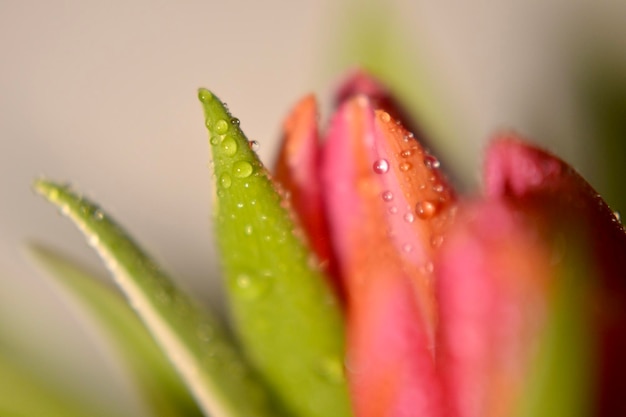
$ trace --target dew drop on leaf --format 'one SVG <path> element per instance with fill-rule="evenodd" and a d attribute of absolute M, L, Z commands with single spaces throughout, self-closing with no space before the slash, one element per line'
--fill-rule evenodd
<path fill-rule="evenodd" d="M 254 274 L 240 273 L 235 279 L 235 290 L 243 297 L 247 299 L 257 299 L 267 292 L 269 290 L 271 283 L 271 278 L 265 274 Z"/>
<path fill-rule="evenodd" d="M 249 177 L 252 173 L 253 172 L 253 168 L 251 164 L 249 162 L 245 161 L 238 161 L 233 164 L 233 175 L 238 178 L 245 178 Z"/>
<path fill-rule="evenodd" d="M 231 137 L 227 137 L 222 141 L 221 146 L 221 148 L 225 155 L 229 156 L 233 156 L 237 151 L 237 144 L 235 140 Z"/>
<path fill-rule="evenodd" d="M 338 358 L 334 358 L 328 357 L 329 358 L 324 358 L 319 362 L 317 371 L 324 381 L 334 384 L 338 384 L 344 382 L 345 378 L 345 373 L 343 364 Z"/>
<path fill-rule="evenodd" d="M 216 122 L 214 128 L 215 128 L 215 132 L 219 134 L 223 134 L 227 132 L 228 128 L 229 127 L 227 122 L 225 120 L 221 119 Z"/>
<path fill-rule="evenodd" d="M 202 88 L 198 90 L 198 97 L 201 102 L 206 103 L 212 100 L 213 99 L 213 95 L 209 90 Z"/>
<path fill-rule="evenodd" d="M 226 189 L 230 188 L 231 184 L 232 184 L 232 180 L 229 174 L 225 173 L 221 175 L 219 179 L 219 183 L 221 186 L 222 187 Z"/>

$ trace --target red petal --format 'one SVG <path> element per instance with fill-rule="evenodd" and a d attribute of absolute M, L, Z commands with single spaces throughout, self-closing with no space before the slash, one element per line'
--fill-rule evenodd
<path fill-rule="evenodd" d="M 622 398 L 626 390 L 626 361 L 622 358 L 626 350 L 626 234 L 622 226 L 608 206 L 591 186 L 567 164 L 547 152 L 522 142 L 511 135 L 503 135 L 489 147 L 486 162 L 486 173 L 487 195 L 493 198 L 510 197 L 519 205 L 534 211 L 550 227 L 576 230 L 588 246 L 597 274 L 589 277 L 590 281 L 597 284 L 601 303 L 597 316 L 598 339 L 602 350 L 599 358 L 598 405 L 598 415 L 626 415 L 626 406 Z"/>
<path fill-rule="evenodd" d="M 432 353 L 434 314 L 431 273 L 433 246 L 447 224 L 452 195 L 435 166 L 426 167 L 424 151 L 413 139 L 403 140 L 409 134 L 383 111 L 375 111 L 370 101 L 363 95 L 344 102 L 333 119 L 323 153 L 322 174 L 331 234 L 347 289 L 348 311 L 348 345 L 349 375 L 356 416 L 438 416 L 440 407 Z M 415 211 L 416 204 L 425 201 L 433 202 L 421 219 Z M 386 198 L 388 192 L 394 193 L 392 199 Z"/>

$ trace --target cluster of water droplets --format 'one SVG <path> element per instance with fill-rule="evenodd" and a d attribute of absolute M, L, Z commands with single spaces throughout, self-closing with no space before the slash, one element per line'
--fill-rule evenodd
<path fill-rule="evenodd" d="M 450 197 L 442 180 L 442 175 L 437 171 L 440 167 L 440 162 L 436 157 L 421 149 L 417 144 L 413 133 L 407 132 L 402 137 L 401 141 L 402 148 L 393 160 L 397 161 L 396 175 L 403 175 L 409 178 L 421 162 L 426 169 L 426 175 L 422 183 L 415 185 L 419 188 L 422 199 L 409 204 L 405 207 L 399 207 L 397 202 L 404 201 L 389 190 L 382 191 L 381 197 L 387 208 L 387 212 L 393 215 L 400 214 L 404 222 L 411 225 L 417 221 L 425 221 L 436 218 L 437 224 L 444 224 L 454 212 L 446 210 L 445 215 L 437 217 Z M 387 175 L 391 169 L 390 159 L 378 158 L 372 165 L 373 172 L 379 175 Z M 438 248 L 443 243 L 444 237 L 440 235 L 433 235 L 430 240 L 431 247 Z M 411 243 L 404 243 L 401 247 L 403 251 L 409 253 L 415 249 Z M 381 115 L 382 122 L 388 122 L 392 119 L 386 112 Z M 424 265 L 422 268 L 424 273 L 432 273 L 432 265 Z M 419 175 L 424 176 L 422 169 Z"/>
<path fill-rule="evenodd" d="M 240 123 L 239 119 L 235 118 L 231 118 L 229 122 L 223 119 L 218 120 L 214 122 L 211 120 L 207 120 L 207 127 L 213 134 L 210 139 L 211 146 L 219 146 L 222 155 L 233 157 L 238 153 L 239 147 L 235 135 L 239 132 L 229 132 L 232 126 L 238 127 Z M 218 184 L 221 188 L 226 189 L 230 188 L 233 182 L 233 178 L 242 179 L 250 177 L 254 172 L 254 167 L 250 162 L 243 160 L 234 161 L 229 172 L 224 172 L 219 175 Z M 259 143 L 253 140 L 248 142 L 248 147 L 255 152 L 259 149 Z"/>

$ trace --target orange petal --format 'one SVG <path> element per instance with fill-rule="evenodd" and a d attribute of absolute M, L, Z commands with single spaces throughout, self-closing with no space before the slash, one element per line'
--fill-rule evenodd
<path fill-rule="evenodd" d="M 310 95 L 298 102 L 284 123 L 282 145 L 276 165 L 274 178 L 283 188 L 290 197 L 291 204 L 297 215 L 322 268 L 331 276 L 338 292 L 342 292 L 330 245 L 327 223 L 323 207 L 322 196 L 319 174 L 319 160 L 320 156 L 319 137 L 317 123 L 317 104 L 314 96 Z"/>
<path fill-rule="evenodd" d="M 431 278 L 432 270 L 428 262 L 434 249 L 431 243 L 446 223 L 443 219 L 452 197 L 449 189 L 439 190 L 442 180 L 435 166 L 427 167 L 424 162 L 425 154 L 402 127 L 391 122 L 388 114 L 374 109 L 367 97 L 359 96 L 342 104 L 332 120 L 323 154 L 322 177 L 331 234 L 341 272 L 346 284 L 348 308 L 348 373 L 356 415 L 360 417 L 393 416 L 438 416 L 440 412 L 438 389 L 434 371 L 433 345 L 434 309 Z M 415 210 L 418 202 L 438 198 L 442 192 L 447 197 L 442 201 L 436 200 L 434 208 L 421 218 Z M 416 165 L 407 169 L 400 165 L 400 161 Z M 411 150 L 411 155 L 401 156 L 403 150 Z M 395 194 L 390 199 L 387 192 Z"/>

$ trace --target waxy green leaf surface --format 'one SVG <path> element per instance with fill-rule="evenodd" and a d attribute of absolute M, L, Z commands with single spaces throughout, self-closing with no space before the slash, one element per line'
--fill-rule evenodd
<path fill-rule="evenodd" d="M 204 107 L 213 160 L 216 194 L 215 225 L 229 301 L 237 330 L 246 352 L 270 384 L 276 389 L 289 411 L 296 415 L 306 417 L 349 416 L 351 412 L 343 369 L 344 355 L 344 328 L 342 315 L 336 298 L 316 264 L 317 262 L 288 209 L 288 202 L 276 190 L 272 182 L 239 126 L 239 121 L 231 116 L 220 100 L 207 90 L 201 89 L 198 95 Z"/>
<path fill-rule="evenodd" d="M 114 343 L 125 362 L 130 373 L 152 414 L 159 417 L 175 417 L 183 414 L 188 417 L 201 415 L 196 405 L 169 362 L 136 315 L 120 294 L 85 270 L 57 252 L 40 245 L 31 245 L 28 249 L 40 266 L 61 284 L 64 291 L 79 304 L 80 311 L 89 317 L 98 329 L 105 332 L 108 340 Z"/>
<path fill-rule="evenodd" d="M 157 266 L 153 260 L 129 238 L 125 231 L 95 205 L 66 187 L 44 180 L 35 183 L 35 189 L 55 205 L 75 223 L 101 257 L 131 305 L 175 366 L 205 414 L 215 417 L 272 416 L 280 415 L 273 407 L 264 386 L 256 378 L 222 327 L 208 311 L 200 309 L 192 300 L 176 288 L 165 272 Z"/>

